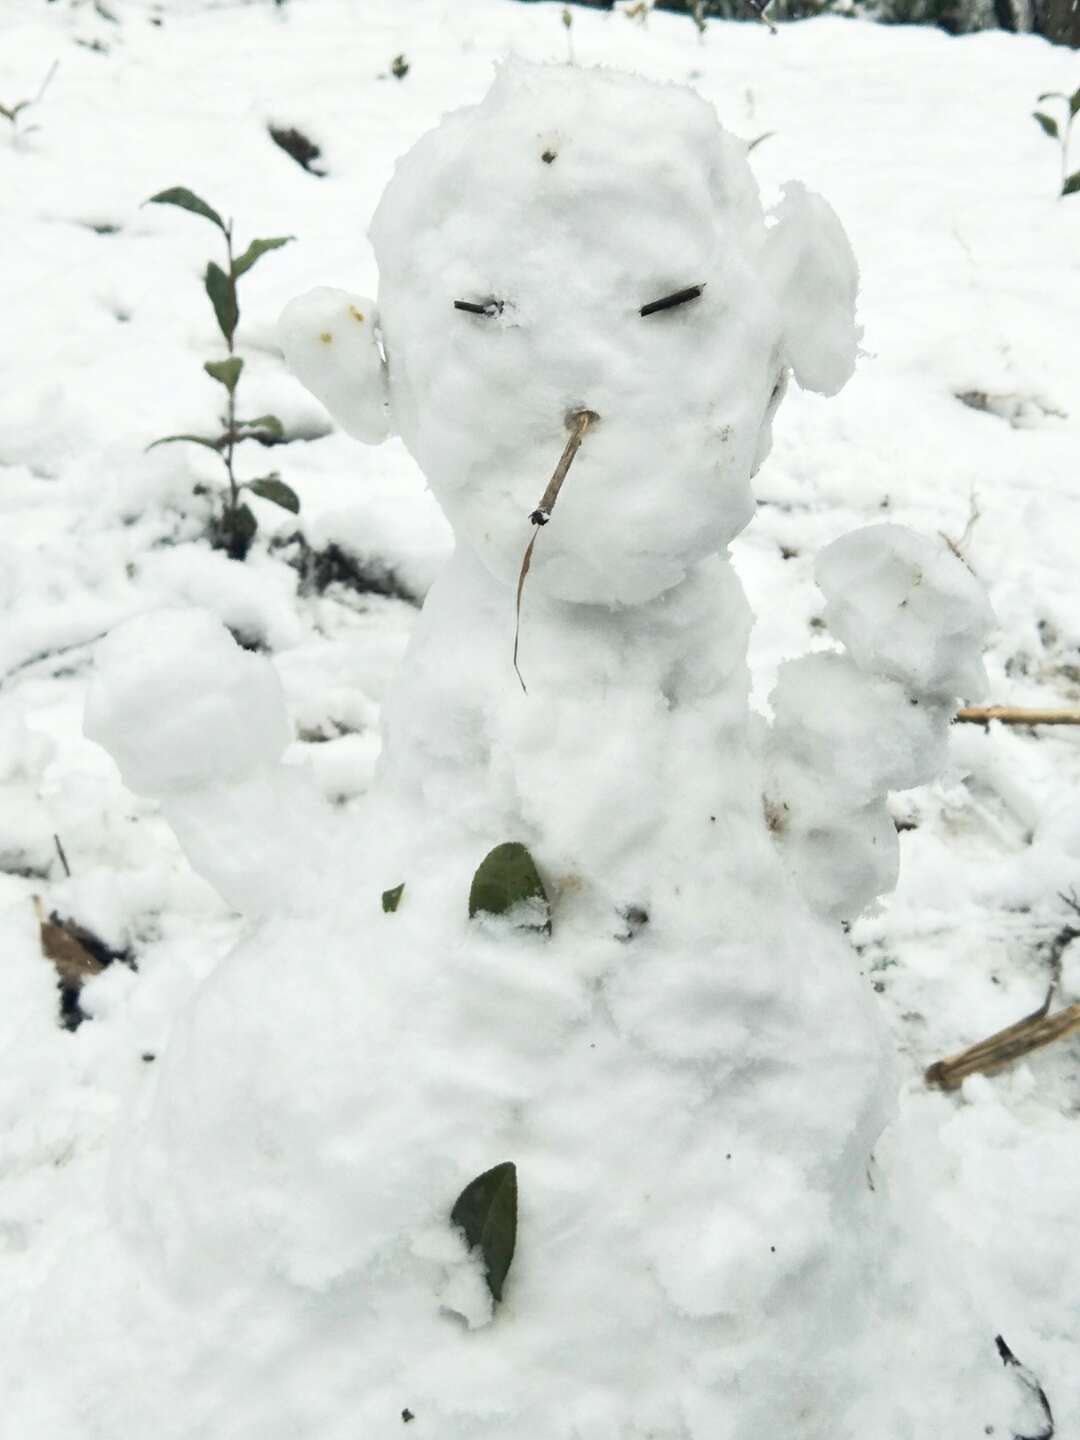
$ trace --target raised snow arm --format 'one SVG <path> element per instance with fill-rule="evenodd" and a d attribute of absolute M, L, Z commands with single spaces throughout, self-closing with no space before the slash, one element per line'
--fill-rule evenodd
<path fill-rule="evenodd" d="M 893 524 L 855 531 L 830 545 L 819 557 L 815 577 L 826 598 L 825 623 L 847 651 L 808 655 L 782 665 L 772 697 L 774 720 L 767 749 L 766 814 L 786 862 L 813 908 L 836 919 L 853 919 L 873 898 L 893 888 L 897 877 L 898 843 L 886 802 L 887 793 L 927 782 L 944 767 L 948 727 L 959 699 L 978 698 L 986 689 L 980 649 L 993 617 L 981 586 L 948 548 Z"/>
<path fill-rule="evenodd" d="M 162 609 L 119 625 L 98 647 L 95 674 L 87 696 L 84 733 L 111 754 L 126 785 L 137 794 L 156 800 L 194 867 L 231 904 L 251 919 L 315 904 L 327 840 L 322 801 L 302 770 L 279 763 L 292 735 L 281 684 L 270 658 L 241 649 L 218 618 L 206 611 Z"/>

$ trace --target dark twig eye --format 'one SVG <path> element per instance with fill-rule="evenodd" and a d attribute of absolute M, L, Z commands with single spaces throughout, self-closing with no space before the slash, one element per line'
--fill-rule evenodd
<path fill-rule="evenodd" d="M 494 299 L 486 302 L 479 303 L 457 300 L 453 302 L 454 308 L 458 310 L 487 317 L 491 317 L 502 313 L 504 301 Z"/>
<path fill-rule="evenodd" d="M 647 304 L 640 309 L 640 317 L 645 317 L 654 313 L 676 307 L 697 298 L 702 294 L 704 287 L 703 283 L 673 293 L 667 296 Z"/>

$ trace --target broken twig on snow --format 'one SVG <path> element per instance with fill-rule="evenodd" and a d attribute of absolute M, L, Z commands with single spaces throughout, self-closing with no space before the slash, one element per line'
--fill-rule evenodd
<path fill-rule="evenodd" d="M 1080 1030 L 1080 1003 L 1073 1004 L 1052 1016 L 1048 1013 L 1061 977 L 1062 954 L 1073 941 L 1080 938 L 1080 928 L 1066 924 L 1047 942 L 1051 979 L 1044 1001 L 1036 1011 L 965 1050 L 931 1065 L 925 1072 L 926 1083 L 947 1090 L 956 1089 L 970 1075 L 996 1073 L 1032 1052 Z M 1063 896 L 1068 904 L 1073 905 L 1071 897 Z"/>
<path fill-rule="evenodd" d="M 995 720 L 1008 725 L 1034 726 L 1043 725 L 1080 725 L 1080 710 L 1062 709 L 1042 709 L 1013 706 L 994 705 L 983 707 L 962 707 L 953 718 L 958 723 L 974 723 L 986 725 Z"/>

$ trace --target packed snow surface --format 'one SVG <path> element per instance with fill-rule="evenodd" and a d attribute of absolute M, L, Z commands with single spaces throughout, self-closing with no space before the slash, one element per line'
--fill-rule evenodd
<path fill-rule="evenodd" d="M 40 123 L 3 153 L 23 269 L 4 299 L 21 348 L 2 374 L 5 629 L 0 697 L 3 1191 L 7 1421 L 20 1437 L 343 1437 L 360 1434 L 673 1436 L 1039 1434 L 1037 1397 L 995 1354 L 998 1331 L 1040 1378 L 1064 1435 L 1078 1414 L 1073 1041 L 951 1099 L 924 1091 L 921 1067 L 1035 1008 L 1080 858 L 1071 735 L 946 728 L 957 698 L 977 699 L 990 608 L 944 532 L 990 592 L 997 623 L 987 664 L 992 699 L 1056 705 L 1075 701 L 1075 425 L 1067 415 L 1078 331 L 1062 299 L 1076 230 L 1023 123 L 1034 93 L 1069 86 L 1063 56 L 1028 38 L 879 31 L 829 21 L 765 31 L 716 25 L 700 47 L 687 20 L 576 14 L 578 64 L 616 63 L 676 86 L 520 63 L 566 58 L 559 7 L 294 4 L 283 9 L 175 7 L 158 28 L 132 3 L 114 27 L 89 10 L 14 9 L 0 82 L 17 89 L 65 47 Z M 216 397 L 199 364 L 217 343 L 197 282 L 213 232 L 179 213 L 135 211 L 148 193 L 182 181 L 262 233 L 300 237 L 253 272 L 238 338 L 255 396 L 299 437 L 272 457 L 303 498 L 298 523 L 256 500 L 262 537 L 243 567 L 207 550 L 193 481 L 215 484 L 212 456 L 140 447 L 159 434 L 203 426 Z M 447 1216 L 464 1183 L 503 1159 L 519 1167 L 519 1246 L 499 1305 Z M 533 848 L 554 903 L 552 936 L 466 918 L 470 876 L 490 846 L 515 837 Z M 137 954 L 84 986 L 82 1027 L 57 1029 L 55 979 L 41 955 L 31 895 Z M 565 440 L 568 409 L 598 413 L 535 549 L 520 618 L 524 695 L 511 666 L 515 584 L 533 510 Z M 343 438 L 280 367 L 273 322 L 286 299 L 315 283 L 322 310 L 296 303 L 281 338 L 300 375 L 357 438 L 402 437 L 370 453 Z M 325 132 L 328 179 L 303 175 L 252 122 L 283 119 Z M 962 407 L 953 394 L 1023 392 L 1032 430 Z M 862 356 L 852 380 L 854 272 L 845 229 L 862 266 Z M 963 107 L 981 116 L 957 154 L 940 130 Z M 705 288 L 687 305 L 641 317 L 640 307 L 691 284 Z M 165 84 L 190 92 L 197 120 L 159 107 Z M 856 916 L 896 875 L 898 819 L 902 888 L 874 914 Z M 765 207 L 736 139 L 781 131 L 753 154 Z M 415 459 L 453 524 L 457 552 L 422 486 Z M 373 230 L 379 275 L 360 238 L 389 179 Z M 31 322 L 48 282 L 56 323 Z M 1067 948 L 1060 997 L 1080 998 Z M 384 913 L 381 892 L 405 882 L 399 910 Z M 440 572 L 417 624 L 409 604 Z"/>

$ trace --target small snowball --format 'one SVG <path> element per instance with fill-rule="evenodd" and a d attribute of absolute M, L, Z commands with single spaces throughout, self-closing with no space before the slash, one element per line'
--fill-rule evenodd
<path fill-rule="evenodd" d="M 994 618 L 982 586 L 944 544 L 933 542 L 901 526 L 884 524 L 855 531 L 837 540 L 820 552 L 814 574 L 827 600 L 824 617 L 829 630 L 845 645 L 858 667 L 896 680 L 920 695 L 973 699 L 985 693 L 987 682 L 980 651 Z"/>
<path fill-rule="evenodd" d="M 288 365 L 350 435 L 368 444 L 378 444 L 390 434 L 386 370 L 376 334 L 377 312 L 373 300 L 328 287 L 319 287 L 288 303 L 279 320 L 279 335 Z"/>
<path fill-rule="evenodd" d="M 805 897 L 818 912 L 838 920 L 853 920 L 873 899 L 894 889 L 899 870 L 899 848 L 895 827 L 882 799 L 860 809 L 846 812 L 828 807 L 828 794 L 818 791 L 804 810 L 797 802 L 769 804 L 769 812 L 782 854 Z M 792 788 L 790 774 L 781 776 L 789 782 L 785 789 Z"/>
<path fill-rule="evenodd" d="M 291 739 L 281 684 L 268 658 L 242 650 L 214 616 L 199 610 L 160 610 L 130 621 L 108 634 L 96 651 L 97 669 L 87 697 L 83 732 L 111 753 L 129 789 L 154 796 L 249 776 L 276 763 Z"/>
<path fill-rule="evenodd" d="M 948 714 L 943 706 L 910 697 L 898 682 L 863 673 L 849 657 L 836 654 L 813 654 L 782 664 L 772 698 L 774 746 L 795 765 L 806 782 L 817 794 L 827 793 L 830 807 L 843 803 L 855 809 L 892 790 L 908 789 L 929 780 L 944 767 Z M 798 798 L 785 790 L 785 800 Z"/>

